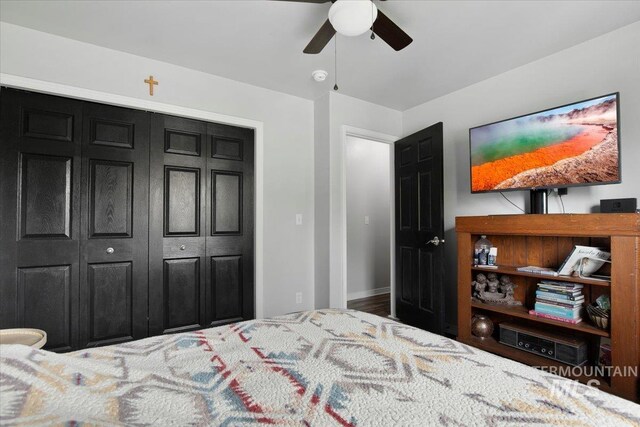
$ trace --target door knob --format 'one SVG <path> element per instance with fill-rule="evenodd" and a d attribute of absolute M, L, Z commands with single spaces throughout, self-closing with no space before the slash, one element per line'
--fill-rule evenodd
<path fill-rule="evenodd" d="M 110 247 L 106 249 L 106 253 L 109 254 L 113 254 L 114 252 L 114 248 Z"/>
<path fill-rule="evenodd" d="M 426 245 L 431 244 L 435 245 L 433 246 L 439 246 L 442 242 L 442 244 L 446 243 L 444 239 L 439 239 L 438 235 L 437 237 L 436 235 L 434 238 L 428 241 L 427 241 Z"/>

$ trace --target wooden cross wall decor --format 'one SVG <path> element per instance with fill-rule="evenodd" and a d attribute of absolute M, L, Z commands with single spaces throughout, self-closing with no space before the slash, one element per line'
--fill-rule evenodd
<path fill-rule="evenodd" d="M 144 80 L 145 83 L 149 85 L 149 92 L 150 96 L 153 96 L 153 93 L 154 85 L 158 85 L 159 83 L 157 80 L 156 82 L 151 74 L 149 77 L 149 78 Z"/>

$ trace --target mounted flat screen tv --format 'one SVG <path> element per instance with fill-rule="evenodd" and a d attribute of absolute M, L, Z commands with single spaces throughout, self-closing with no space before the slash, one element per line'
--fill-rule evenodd
<path fill-rule="evenodd" d="M 537 190 L 587 185 L 621 183 L 619 132 L 619 93 L 615 93 L 477 127 L 470 128 L 471 193 L 517 190 Z"/>

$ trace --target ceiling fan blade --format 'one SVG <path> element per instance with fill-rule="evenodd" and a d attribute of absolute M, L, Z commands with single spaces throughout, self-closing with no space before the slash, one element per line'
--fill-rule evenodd
<path fill-rule="evenodd" d="M 323 49 L 333 37 L 336 32 L 328 18 L 319 30 L 305 48 L 303 52 L 307 54 L 316 54 L 320 53 Z"/>
<path fill-rule="evenodd" d="M 402 50 L 414 40 L 385 15 L 382 11 L 378 10 L 377 18 L 372 27 L 373 31 L 377 35 L 396 51 Z"/>

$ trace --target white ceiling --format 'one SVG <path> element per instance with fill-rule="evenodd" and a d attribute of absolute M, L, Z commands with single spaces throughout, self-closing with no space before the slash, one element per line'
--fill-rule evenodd
<path fill-rule="evenodd" d="M 0 5 L 0 20 L 54 34 L 171 63 L 313 100 L 332 89 L 334 76 L 333 41 L 318 55 L 304 55 L 302 50 L 327 17 L 329 5 L 262 0 L 238 1 L 13 1 L 1 0 Z M 406 109 L 640 20 L 640 1 L 411 1 L 393 0 L 382 2 L 376 1 L 377 5 L 415 40 L 404 51 L 396 52 L 379 39 L 371 41 L 368 34 L 352 38 L 341 36 L 338 40 L 338 82 L 341 93 L 399 110 Z M 329 79 L 323 83 L 313 82 L 311 71 L 320 68 L 329 71 Z"/>

